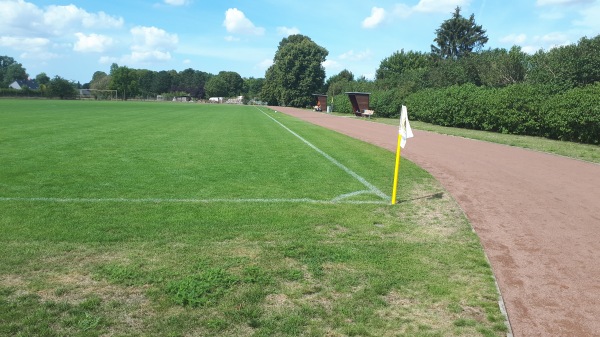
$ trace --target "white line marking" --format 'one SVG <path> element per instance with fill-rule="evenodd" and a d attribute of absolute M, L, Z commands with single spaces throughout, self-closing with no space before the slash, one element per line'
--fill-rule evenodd
<path fill-rule="evenodd" d="M 208 203 L 296 203 L 329 204 L 387 204 L 383 201 L 361 201 L 343 200 L 338 197 L 331 200 L 318 200 L 306 198 L 289 199 L 279 198 L 273 198 L 233 199 L 218 198 L 212 199 L 183 199 L 169 198 L 165 199 L 159 198 L 58 198 L 36 197 L 27 198 L 21 197 L 0 197 L 0 201 L 38 202 L 69 203 Z"/>
<path fill-rule="evenodd" d="M 262 110 L 260 108 L 256 107 L 258 110 L 274 121 L 289 132 L 298 138 L 307 145 L 323 156 L 337 166 L 356 179 L 360 182 L 372 192 L 378 196 L 383 199 L 389 199 L 389 197 L 384 193 L 365 179 L 339 162 L 335 159 L 302 137 L 268 114 Z"/>
<path fill-rule="evenodd" d="M 373 192 L 368 190 L 363 190 L 361 191 L 357 191 L 345 194 L 340 195 L 331 200 L 334 202 L 338 202 L 343 200 L 349 198 L 359 195 L 364 194 L 370 194 Z"/>

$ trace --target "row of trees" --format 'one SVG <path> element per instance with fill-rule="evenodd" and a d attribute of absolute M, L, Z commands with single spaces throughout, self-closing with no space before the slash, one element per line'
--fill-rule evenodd
<path fill-rule="evenodd" d="M 258 97 L 263 80 L 252 78 L 242 78 L 237 72 L 227 71 L 222 71 L 215 75 L 205 72 L 189 68 L 179 72 L 174 70 L 168 71 L 153 71 L 145 69 L 136 69 L 112 64 L 109 75 L 101 71 L 95 72 L 89 85 L 89 89 L 106 90 L 117 90 L 120 97 L 124 99 L 137 97 L 146 98 L 154 98 L 158 95 L 176 94 L 190 96 L 200 100 L 210 97 L 230 97 L 243 95 L 254 97 Z"/>

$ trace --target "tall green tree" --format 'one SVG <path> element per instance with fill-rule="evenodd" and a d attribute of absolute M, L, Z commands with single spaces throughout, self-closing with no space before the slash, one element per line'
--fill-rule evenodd
<path fill-rule="evenodd" d="M 39 85 L 46 85 L 50 82 L 50 78 L 44 71 L 36 76 L 36 80 Z"/>
<path fill-rule="evenodd" d="M 259 98 L 264 84 L 265 79 L 263 78 L 257 78 L 251 77 L 249 78 L 245 78 L 244 81 L 244 94 L 248 99 L 252 99 Z"/>
<path fill-rule="evenodd" d="M 157 94 L 167 93 L 171 91 L 172 84 L 174 80 L 174 72 L 167 71 L 163 70 L 158 72 L 154 77 L 151 91 Z"/>
<path fill-rule="evenodd" d="M 430 68 L 432 64 L 430 55 L 425 53 L 411 51 L 407 52 L 401 50 L 382 60 L 379 67 L 376 72 L 376 80 L 379 86 L 387 89 L 400 86 L 413 87 L 421 87 L 425 72 Z"/>
<path fill-rule="evenodd" d="M 439 28 L 435 31 L 436 35 L 434 41 L 436 45 L 431 45 L 431 50 L 432 54 L 442 59 L 458 59 L 471 53 L 475 50 L 481 50 L 488 41 L 488 39 L 482 26 L 475 23 L 474 13 L 467 19 L 460 14 L 461 7 L 456 7 L 455 11 L 450 19 L 444 21 Z"/>
<path fill-rule="evenodd" d="M 209 79 L 206 84 L 205 88 L 207 96 L 212 97 L 229 97 L 229 89 L 228 84 L 224 78 L 219 76 L 214 76 Z"/>
<path fill-rule="evenodd" d="M 77 92 L 75 88 L 76 84 L 63 78 L 59 76 L 56 76 L 48 82 L 48 95 L 52 97 L 57 97 L 61 99 L 73 99 L 77 96 Z"/>
<path fill-rule="evenodd" d="M 502 49 L 491 49 L 472 56 L 474 65 L 476 69 L 482 85 L 489 87 L 503 87 L 518 83 L 522 83 L 525 79 L 529 57 L 526 53 L 522 52 L 520 47 L 514 45 L 509 51 Z"/>
<path fill-rule="evenodd" d="M 322 64 L 328 55 L 328 51 L 314 42 L 307 36 L 296 34 L 283 39 L 279 44 L 278 49 L 274 57 L 273 64 L 267 71 L 265 75 L 265 84 L 263 87 L 263 97 L 267 98 L 270 104 L 304 107 L 310 105 L 313 100 L 312 94 L 316 93 L 322 89 L 325 78 L 325 70 Z"/>
<path fill-rule="evenodd" d="M 135 70 L 129 68 L 125 66 L 120 67 L 113 64 L 110 75 L 111 79 L 110 85 L 110 89 L 118 91 L 118 95 L 125 100 L 130 97 L 135 97 L 138 93 L 138 77 Z"/>
<path fill-rule="evenodd" d="M 28 80 L 28 75 L 24 67 L 13 58 L 8 56 L 0 56 L 0 87 L 7 87 L 16 80 Z"/>
<path fill-rule="evenodd" d="M 530 67 L 527 80 L 532 83 L 539 84 L 550 84 L 558 91 L 584 86 L 600 81 L 600 35 L 593 38 L 583 38 L 576 44 L 558 47 L 548 51 L 540 50 L 530 58 Z"/>

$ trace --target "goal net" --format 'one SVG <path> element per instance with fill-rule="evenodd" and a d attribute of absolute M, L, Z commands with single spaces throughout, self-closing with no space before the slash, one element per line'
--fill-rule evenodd
<path fill-rule="evenodd" d="M 79 98 L 82 99 L 106 100 L 115 100 L 118 98 L 117 94 L 117 90 L 90 89 L 80 89 L 79 92 Z"/>

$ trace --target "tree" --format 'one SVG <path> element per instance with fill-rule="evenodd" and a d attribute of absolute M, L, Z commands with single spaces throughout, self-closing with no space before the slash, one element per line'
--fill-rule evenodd
<path fill-rule="evenodd" d="M 347 87 L 347 84 L 354 81 L 354 77 L 353 73 L 346 69 L 344 69 L 339 73 L 327 79 L 325 83 L 324 90 L 326 92 L 333 92 L 334 95 L 337 91 L 338 95 L 342 89 L 339 88 L 343 88 Z"/>
<path fill-rule="evenodd" d="M 460 7 L 457 7 L 451 18 L 443 22 L 440 27 L 435 31 L 436 35 L 434 41 L 437 45 L 431 45 L 431 50 L 432 54 L 442 59 L 450 59 L 457 60 L 464 56 L 468 55 L 475 50 L 480 50 L 488 42 L 488 38 L 485 34 L 486 32 L 481 25 L 476 25 L 473 13 L 468 20 L 460 15 Z"/>
<path fill-rule="evenodd" d="M 539 51 L 531 57 L 529 67 L 528 76 L 527 80 L 532 83 L 539 84 L 549 84 L 556 88 L 557 91 L 565 90 L 580 86 L 585 86 L 600 81 L 600 34 L 593 39 L 583 38 L 576 44 L 554 48 L 546 52 L 542 50 Z"/>
<path fill-rule="evenodd" d="M 2 56 L 0 59 L 0 87 L 7 87 L 16 80 L 28 80 L 28 75 L 25 69 L 21 64 L 17 62 L 11 57 L 6 56 Z"/>
<path fill-rule="evenodd" d="M 402 50 L 391 55 L 391 56 L 382 60 L 379 67 L 376 72 L 376 80 L 381 87 L 386 88 L 391 88 L 400 86 L 415 87 L 420 87 L 425 71 L 431 67 L 431 59 L 430 55 L 424 53 L 411 51 L 407 52 Z M 419 82 L 418 84 L 414 82 Z"/>
<path fill-rule="evenodd" d="M 313 100 L 312 94 L 322 89 L 325 77 L 325 70 L 322 64 L 328 55 L 328 51 L 314 42 L 307 36 L 296 34 L 283 39 L 279 44 L 278 50 L 275 55 L 273 65 L 266 71 L 262 97 L 268 99 L 269 103 L 273 104 L 303 107 L 310 105 Z"/>
<path fill-rule="evenodd" d="M 55 76 L 48 84 L 48 95 L 52 97 L 58 97 L 61 99 L 72 99 L 76 97 L 77 93 L 75 88 L 75 84 L 59 76 Z"/>
<path fill-rule="evenodd" d="M 44 71 L 36 76 L 36 80 L 39 85 L 46 85 L 50 82 L 50 78 Z"/>
<path fill-rule="evenodd" d="M 249 99 L 254 99 L 259 97 L 263 87 L 265 79 L 263 78 L 257 78 L 252 77 L 244 79 L 244 95 Z"/>
<path fill-rule="evenodd" d="M 210 97 L 229 97 L 228 85 L 226 81 L 223 77 L 218 76 L 214 76 L 208 80 L 205 86 L 206 94 Z"/>
<path fill-rule="evenodd" d="M 513 46 L 510 51 L 503 49 L 495 49 L 484 51 L 479 54 L 473 55 L 473 62 L 482 85 L 489 87 L 504 87 L 509 85 L 523 82 L 525 80 L 526 68 L 529 56 L 521 51 L 521 47 Z"/>
<path fill-rule="evenodd" d="M 205 95 L 205 85 L 209 77 L 211 75 L 205 72 L 195 70 L 191 68 L 188 68 L 178 73 L 173 84 L 172 89 L 176 91 L 185 92 L 195 98 L 203 98 Z"/>
<path fill-rule="evenodd" d="M 225 71 L 221 71 L 217 75 L 210 78 L 206 83 L 205 87 L 207 95 L 211 97 L 231 97 L 238 96 L 242 94 L 244 90 L 244 81 L 240 75 L 235 72 Z"/>
<path fill-rule="evenodd" d="M 111 80 L 109 88 L 113 90 L 117 90 L 125 101 L 128 97 L 133 97 L 137 95 L 138 91 L 138 79 L 135 70 L 129 68 L 125 66 L 121 67 L 117 66 L 115 67 L 116 64 L 112 64 L 110 76 L 111 76 Z"/>
<path fill-rule="evenodd" d="M 109 89 L 109 88 L 111 77 L 104 72 L 102 71 L 96 71 L 93 75 L 92 79 L 90 83 L 90 87 L 91 89 L 100 90 L 105 90 Z"/>
<path fill-rule="evenodd" d="M 154 77 L 151 91 L 157 94 L 161 94 L 170 92 L 173 80 L 173 73 L 168 71 L 158 71 Z"/>

